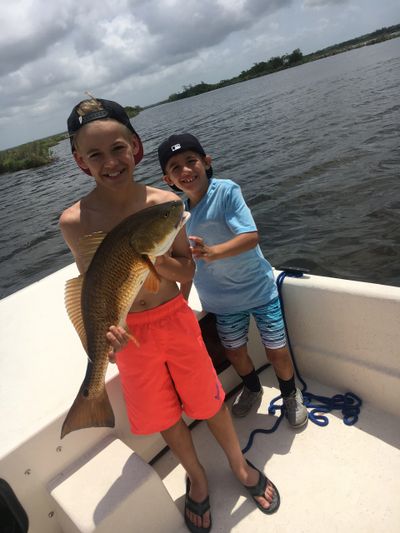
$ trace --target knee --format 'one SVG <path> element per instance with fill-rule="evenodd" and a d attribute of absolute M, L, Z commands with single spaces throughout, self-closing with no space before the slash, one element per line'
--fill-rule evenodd
<path fill-rule="evenodd" d="M 222 403 L 220 408 L 214 415 L 207 419 L 206 420 L 206 421 L 211 427 L 214 423 L 218 423 L 218 421 L 228 414 L 229 416 L 229 411 L 225 403 Z"/>
<path fill-rule="evenodd" d="M 291 360 L 290 355 L 287 347 L 285 346 L 286 347 L 275 349 L 265 348 L 266 354 L 268 359 L 272 364 L 279 363 L 289 362 L 290 364 Z"/>
<path fill-rule="evenodd" d="M 235 349 L 229 349 L 225 348 L 225 353 L 228 360 L 233 364 L 238 363 L 245 360 L 248 357 L 246 345 L 243 346 Z"/>

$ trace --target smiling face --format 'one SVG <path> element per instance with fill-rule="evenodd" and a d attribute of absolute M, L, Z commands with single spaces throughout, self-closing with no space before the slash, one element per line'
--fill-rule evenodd
<path fill-rule="evenodd" d="M 174 185 L 187 194 L 190 200 L 203 196 L 208 188 L 209 182 L 206 171 L 211 166 L 211 160 L 210 156 L 203 156 L 193 151 L 189 150 L 177 154 L 171 157 L 168 161 L 165 168 L 166 172 L 163 180 L 169 185 Z"/>
<path fill-rule="evenodd" d="M 74 141 L 76 148 L 74 156 L 78 164 L 83 170 L 87 170 L 95 179 L 98 185 L 102 185 L 108 187 L 115 187 L 127 182 L 131 182 L 135 166 L 134 156 L 138 153 L 139 148 L 139 144 L 136 138 L 125 126 L 114 120 L 96 120 L 85 125 L 78 132 Z"/>

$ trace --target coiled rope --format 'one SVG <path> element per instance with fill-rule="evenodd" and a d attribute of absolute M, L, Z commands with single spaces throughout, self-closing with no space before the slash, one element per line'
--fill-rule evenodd
<path fill-rule="evenodd" d="M 299 268 L 284 268 L 277 278 L 277 285 L 280 302 L 287 335 L 288 346 L 291 354 L 296 377 L 301 383 L 303 387 L 301 391 L 303 396 L 304 404 L 308 410 L 308 420 L 321 427 L 329 425 L 329 419 L 325 414 L 337 410 L 342 412 L 344 425 L 354 425 L 358 420 L 362 401 L 356 394 L 349 392 L 342 394 L 337 394 L 331 397 L 320 396 L 307 391 L 307 384 L 301 376 L 296 363 L 294 352 L 292 348 L 285 316 L 284 304 L 282 294 L 282 285 L 286 276 L 298 278 L 302 277 L 306 271 Z M 250 434 L 247 445 L 243 448 L 242 452 L 245 453 L 251 448 L 255 435 L 259 433 L 264 434 L 269 434 L 275 432 L 278 428 L 284 416 L 284 407 L 283 403 L 277 405 L 277 402 L 283 398 L 280 395 L 271 400 L 268 409 L 269 414 L 273 415 L 280 410 L 280 414 L 273 426 L 268 429 L 255 429 Z M 267 364 L 259 369 L 259 372 L 272 365 Z"/>

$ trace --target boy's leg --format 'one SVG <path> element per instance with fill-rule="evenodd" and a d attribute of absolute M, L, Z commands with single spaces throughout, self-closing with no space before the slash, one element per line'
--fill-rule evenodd
<path fill-rule="evenodd" d="M 245 344 L 237 348 L 224 348 L 227 358 L 232 365 L 236 371 L 240 376 L 244 376 L 252 372 L 254 368 L 251 358 L 249 357 L 246 344 Z"/>
<path fill-rule="evenodd" d="M 303 399 L 300 390 L 296 388 L 293 362 L 287 344 L 287 340 L 285 326 L 279 298 L 276 297 L 265 305 L 252 309 L 251 311 L 255 319 L 267 356 L 273 367 L 278 380 L 285 408 L 285 415 L 290 425 L 296 429 L 306 424 L 308 417 L 308 413 L 306 408 L 303 403 Z"/>
<path fill-rule="evenodd" d="M 291 357 L 287 346 L 282 347 L 274 349 L 264 346 L 267 358 L 272 365 L 274 369 L 276 375 L 282 380 L 286 381 L 291 380 L 294 376 L 294 369 Z"/>
<path fill-rule="evenodd" d="M 199 461 L 193 442 L 190 430 L 181 418 L 178 422 L 168 429 L 161 432 L 162 436 L 171 450 L 185 469 L 190 480 L 190 487 L 189 496 L 196 502 L 203 502 L 208 495 L 208 485 L 206 475 L 204 469 Z M 188 510 L 186 512 L 187 516 L 192 523 L 198 527 L 207 528 L 210 526 L 210 511 L 206 511 L 202 517 Z"/>
<path fill-rule="evenodd" d="M 242 484 L 247 487 L 256 485 L 259 479 L 259 475 L 258 471 L 251 467 L 247 462 L 241 450 L 240 444 L 228 409 L 224 403 L 217 414 L 206 421 L 210 430 L 225 453 L 233 473 Z M 269 483 L 265 490 L 264 496 L 255 497 L 261 506 L 268 510 L 274 496 L 274 490 Z"/>
<path fill-rule="evenodd" d="M 258 375 L 255 371 L 253 363 L 248 354 L 247 346 L 246 344 L 238 348 L 232 349 L 225 348 L 226 357 L 231 363 L 242 380 L 243 384 L 243 387 L 235 399 L 232 405 L 232 414 L 237 417 L 243 417 L 247 415 L 255 403 L 261 398 L 263 391 Z"/>
<path fill-rule="evenodd" d="M 232 405 L 232 415 L 239 417 L 246 416 L 253 406 L 259 399 L 263 392 L 259 379 L 247 350 L 247 344 L 250 315 L 248 311 L 245 311 L 232 314 L 216 315 L 216 323 L 217 329 L 221 342 L 224 347 L 227 358 L 243 381 L 243 387 L 235 399 Z"/>
<path fill-rule="evenodd" d="M 265 347 L 266 355 L 273 367 L 278 380 L 280 390 L 285 408 L 285 415 L 290 425 L 294 428 L 299 428 L 306 424 L 308 417 L 308 413 L 306 408 L 303 403 L 303 398 L 300 390 L 296 388 L 293 363 L 287 346 L 274 349 Z"/>

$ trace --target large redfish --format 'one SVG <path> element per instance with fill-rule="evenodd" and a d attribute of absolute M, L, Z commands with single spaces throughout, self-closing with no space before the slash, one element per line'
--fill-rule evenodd
<path fill-rule="evenodd" d="M 148 207 L 126 218 L 107 234 L 100 232 L 84 237 L 81 242 L 83 255 L 90 264 L 85 274 L 67 281 L 65 291 L 65 304 L 70 318 L 88 355 L 88 362 L 86 374 L 77 396 L 68 413 L 62 427 L 61 438 L 75 430 L 91 427 L 115 427 L 114 414 L 105 387 L 105 378 L 110 347 L 105 335 L 111 325 L 120 325 L 124 327 L 127 314 L 140 289 L 143 285 L 152 292 L 157 292 L 160 280 L 153 265 L 156 257 L 165 254 L 170 248 L 176 236 L 189 216 L 184 210 L 182 202 L 177 200 Z"/>

